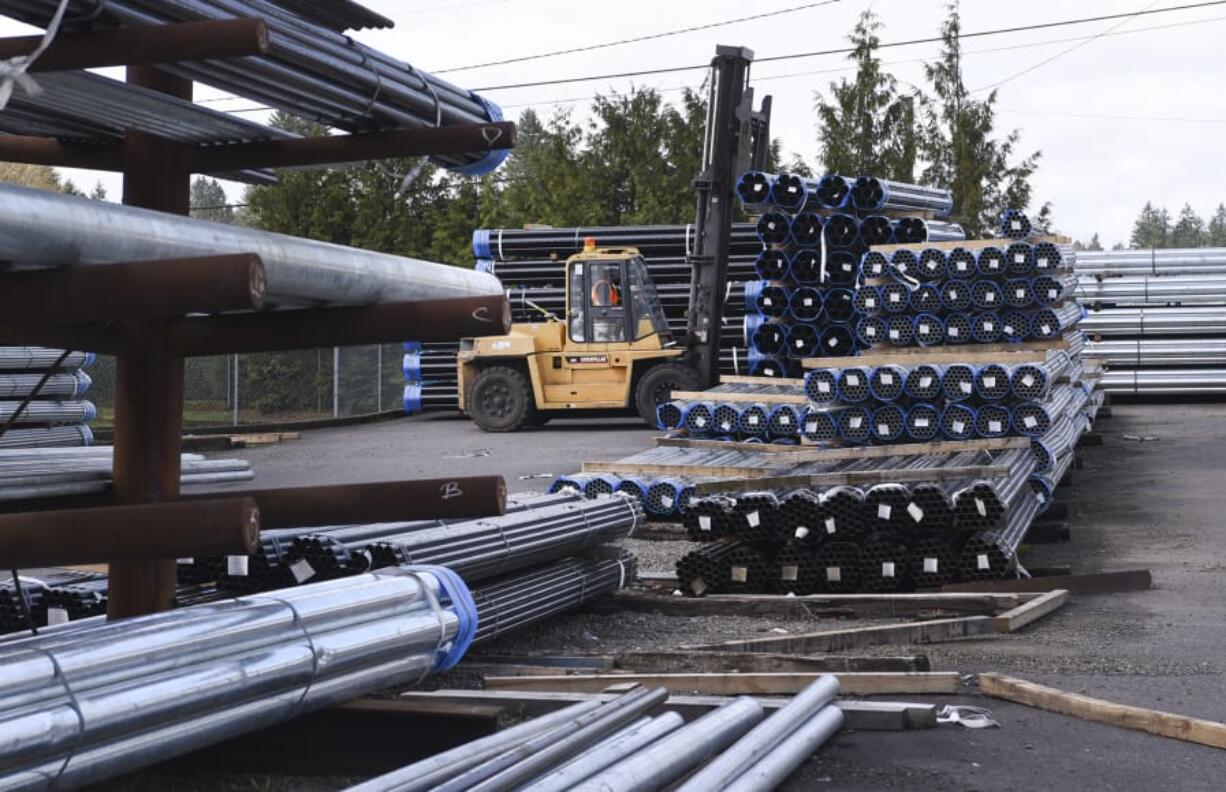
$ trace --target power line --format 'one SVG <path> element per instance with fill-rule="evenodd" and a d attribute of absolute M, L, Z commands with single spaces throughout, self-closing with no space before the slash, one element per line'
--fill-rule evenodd
<path fill-rule="evenodd" d="M 1208 7 L 1226 5 L 1226 0 L 1211 0 L 1211 1 L 1140 11 L 1065 20 L 958 34 L 959 40 L 1061 27 Z M 695 65 L 650 69 L 607 74 L 481 87 L 472 90 L 479 91 L 505 90 L 644 76 L 707 69 L 709 64 Z M 763 63 L 831 55 L 849 54 L 855 51 L 854 47 L 840 48 L 760 58 L 754 61 L 759 64 Z M 944 41 L 942 35 L 923 38 L 878 44 L 879 49 L 893 48 Z"/>
<path fill-rule="evenodd" d="M 1116 22 L 1101 32 L 1069 47 L 1039 62 L 987 86 L 972 90 L 971 93 L 975 93 L 992 90 L 1030 73 L 1103 37 L 1108 35 L 1120 27 L 1135 19 L 1141 14 L 1147 12 L 1161 0 L 1155 0 L 1143 9 Z"/>
<path fill-rule="evenodd" d="M 794 13 L 837 3 L 842 0 L 823 0 L 819 2 L 813 2 L 802 5 L 674 30 L 597 44 L 499 60 L 466 66 L 437 70 L 433 73 L 440 74 L 517 63 L 565 55 L 586 52 L 669 37 Z"/>

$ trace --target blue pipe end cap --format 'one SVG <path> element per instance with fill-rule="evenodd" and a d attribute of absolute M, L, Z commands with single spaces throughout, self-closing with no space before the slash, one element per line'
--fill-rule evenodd
<path fill-rule="evenodd" d="M 403 394 L 403 404 L 405 412 L 409 414 L 415 414 L 422 411 L 422 383 L 410 383 L 405 386 Z"/>
<path fill-rule="evenodd" d="M 491 238 L 491 233 L 490 229 L 477 229 L 473 231 L 472 240 L 472 248 L 474 256 L 478 259 L 491 259 L 493 256 L 490 244 Z"/>

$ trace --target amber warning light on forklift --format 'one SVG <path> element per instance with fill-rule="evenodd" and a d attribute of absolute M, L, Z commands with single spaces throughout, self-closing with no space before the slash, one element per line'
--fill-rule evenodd
<path fill-rule="evenodd" d="M 597 240 L 593 237 L 589 237 L 584 239 L 584 252 L 594 252 L 597 247 Z"/>

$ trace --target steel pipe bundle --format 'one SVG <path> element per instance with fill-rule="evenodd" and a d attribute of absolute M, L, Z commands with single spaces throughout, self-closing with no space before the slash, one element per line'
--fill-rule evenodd
<path fill-rule="evenodd" d="M 269 49 L 266 55 L 230 59 L 164 64 L 168 72 L 323 123 L 352 131 L 490 123 L 503 120 L 500 107 L 484 98 L 357 42 L 340 31 L 321 25 L 267 0 L 110 0 L 102 7 L 80 0 L 69 3 L 67 17 L 101 27 L 162 25 L 167 23 L 255 17 L 263 19 L 269 30 Z M 11 0 L 0 4 L 0 12 L 39 27 L 47 27 L 59 4 L 50 0 Z M 481 176 L 496 169 L 507 156 L 506 150 L 463 156 L 440 157 L 437 161 L 461 173 Z"/>
<path fill-rule="evenodd" d="M 0 183 L 0 259 L 30 265 L 88 265 L 217 255 L 227 253 L 254 253 L 261 257 L 266 273 L 268 302 L 276 304 L 363 304 L 376 302 L 437 300 L 502 294 L 501 286 L 495 277 L 470 270 L 301 238 L 52 193 Z"/>
<path fill-rule="evenodd" d="M 1195 307 L 1125 308 L 1089 312 L 1083 322 L 1083 330 L 1093 335 L 1107 337 L 1125 337 L 1145 339 L 1154 336 L 1186 336 L 1201 338 L 1207 335 L 1226 334 L 1226 307 L 1193 306 Z"/>
<path fill-rule="evenodd" d="M 860 211 L 931 211 L 939 217 L 947 216 L 953 209 L 952 193 L 944 189 L 908 184 L 870 177 L 862 177 L 857 179 L 851 190 L 851 203 Z"/>
<path fill-rule="evenodd" d="M 1129 276 L 1149 275 L 1166 277 L 1171 276 L 1195 276 L 1226 275 L 1226 248 L 1207 248 L 1136 249 L 1104 251 L 1079 251 L 1077 255 L 1076 270 L 1083 274 L 1114 273 Z"/>
<path fill-rule="evenodd" d="M 1109 370 L 1103 374 L 1100 387 L 1109 393 L 1152 395 L 1202 395 L 1226 393 L 1226 368 L 1145 368 L 1125 370 Z"/>
<path fill-rule="evenodd" d="M 0 371 L 43 371 L 52 367 L 64 353 L 64 350 L 49 349 L 41 347 L 15 346 L 17 347 L 0 347 Z M 60 371 L 66 372 L 89 367 L 95 360 L 95 354 L 82 352 L 70 352 L 60 365 Z"/>

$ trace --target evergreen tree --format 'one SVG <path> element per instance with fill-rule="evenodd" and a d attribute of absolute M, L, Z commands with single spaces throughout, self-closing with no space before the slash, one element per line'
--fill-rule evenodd
<path fill-rule="evenodd" d="M 1103 249 L 1097 231 L 1092 236 L 1086 250 L 1091 251 L 1102 251 Z"/>
<path fill-rule="evenodd" d="M 920 154 L 927 163 L 920 182 L 947 188 L 953 193 L 954 212 L 970 238 L 982 237 L 997 227 L 1001 213 L 1007 208 L 1027 209 L 1031 203 L 1032 189 L 1029 180 L 1037 168 L 1040 151 L 1014 161 L 1015 150 L 1020 139 L 1020 132 L 1014 129 L 1000 139 L 994 138 L 996 93 L 992 92 L 983 100 L 973 99 L 964 82 L 961 67 L 960 16 L 957 4 L 948 5 L 948 16 L 942 28 L 942 50 L 938 60 L 925 66 L 926 76 L 935 97 L 924 105 L 924 127 L 921 137 Z M 1032 218 L 1041 228 L 1050 225 L 1050 207 L 1046 205 Z"/>
<path fill-rule="evenodd" d="M 1189 204 L 1185 204 L 1170 234 L 1170 247 L 1181 248 L 1188 248 L 1201 247 L 1206 244 L 1208 236 L 1204 221 L 1198 216 Z"/>
<path fill-rule="evenodd" d="M 228 223 L 235 223 L 235 218 L 234 208 L 228 205 L 228 200 L 224 188 L 214 179 L 198 176 L 190 184 L 190 195 L 189 199 L 191 216 L 213 222 Z"/>
<path fill-rule="evenodd" d="M 1169 214 L 1165 208 L 1160 210 L 1156 208 L 1148 201 L 1143 208 L 1134 225 L 1130 240 L 1131 248 L 1162 248 L 1169 247 L 1169 240 L 1171 231 Z"/>
<path fill-rule="evenodd" d="M 851 176 L 872 175 L 904 182 L 913 182 L 917 151 L 915 98 L 899 94 L 896 78 L 884 71 L 877 54 L 880 42 L 877 32 L 881 25 L 880 18 L 869 9 L 863 12 L 849 38 L 855 49 L 848 57 L 856 66 L 856 74 L 852 82 L 844 78 L 837 83 L 831 83 L 829 100 L 820 93 L 814 96 L 819 125 L 818 140 L 822 162 L 826 170 Z"/>
<path fill-rule="evenodd" d="M 101 181 L 96 181 L 94 188 L 90 192 L 89 196 L 92 200 L 101 201 L 105 201 L 108 197 L 108 193 Z"/>
<path fill-rule="evenodd" d="M 1213 216 L 1208 223 L 1207 232 L 1207 245 L 1214 247 L 1226 247 L 1226 205 L 1220 203 Z"/>

